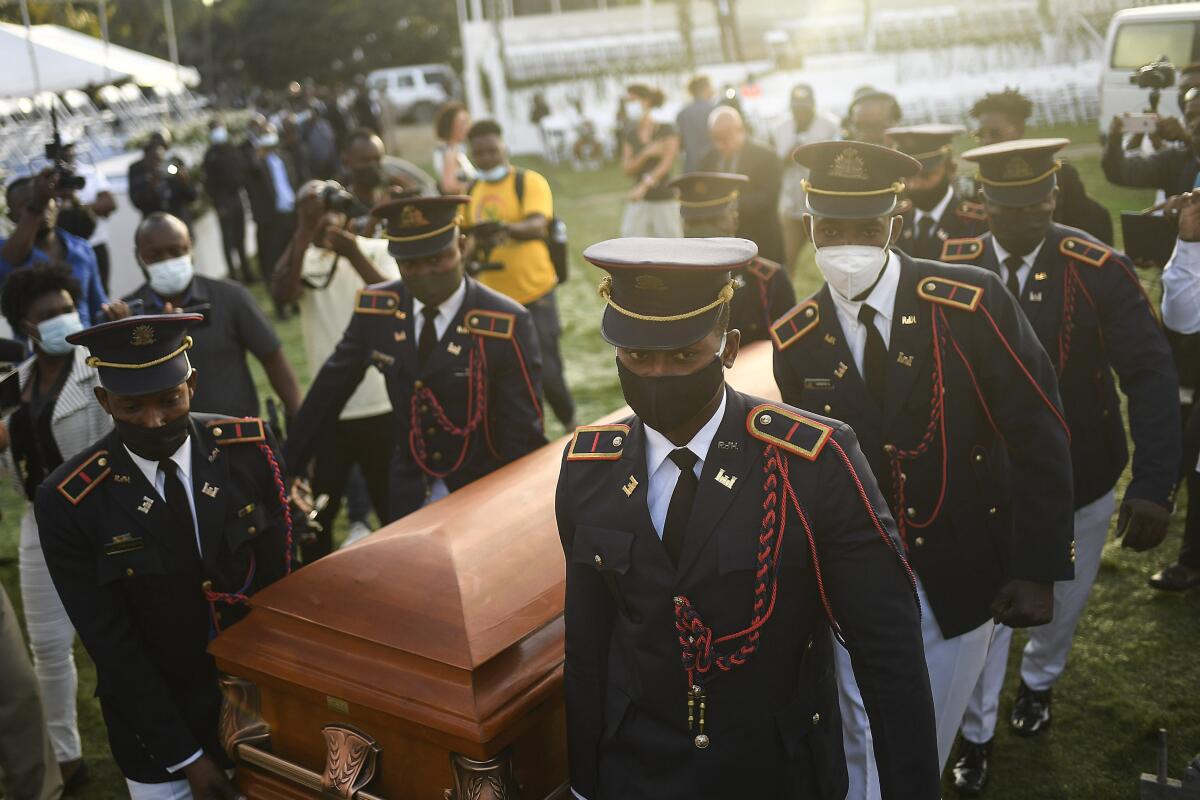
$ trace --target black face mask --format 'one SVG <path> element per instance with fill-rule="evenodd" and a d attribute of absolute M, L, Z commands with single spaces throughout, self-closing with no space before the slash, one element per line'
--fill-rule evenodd
<path fill-rule="evenodd" d="M 637 375 L 627 368 L 617 359 L 618 374 L 626 401 L 637 416 L 648 426 L 661 433 L 676 431 L 693 420 L 712 399 L 723 383 L 723 363 L 715 356 L 708 365 L 696 372 L 677 376 L 643 377 Z"/>
<path fill-rule="evenodd" d="M 945 196 L 950 183 L 950 177 L 946 173 L 937 185 L 924 189 L 908 189 L 906 193 L 917 209 L 924 211 L 931 211 Z"/>
<path fill-rule="evenodd" d="M 357 186 L 368 188 L 376 188 L 380 186 L 384 183 L 384 172 L 382 166 L 376 165 L 371 166 L 357 167 L 351 171 L 352 182 Z"/>
<path fill-rule="evenodd" d="M 170 458 L 183 444 L 189 434 L 190 415 L 184 414 L 160 427 L 149 428 L 114 418 L 115 426 L 122 441 L 134 454 L 151 461 L 160 461 Z"/>
<path fill-rule="evenodd" d="M 1018 256 L 1027 255 L 1043 240 L 1052 221 L 1053 210 L 1038 210 L 996 214 L 989 216 L 989 226 L 998 243 L 1011 254 Z"/>

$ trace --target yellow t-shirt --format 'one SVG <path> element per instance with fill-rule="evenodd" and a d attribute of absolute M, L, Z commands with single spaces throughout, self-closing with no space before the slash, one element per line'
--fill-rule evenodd
<path fill-rule="evenodd" d="M 504 270 L 484 271 L 477 276 L 480 282 L 522 304 L 529 304 L 550 292 L 557 285 L 557 277 L 545 242 L 538 240 L 521 240 L 509 239 L 491 251 L 490 260 L 505 264 Z M 542 175 L 531 170 L 524 170 L 523 202 L 518 203 L 515 188 L 515 166 L 504 179 L 496 183 L 477 181 L 471 191 L 466 216 L 466 225 L 487 221 L 518 222 L 535 213 L 543 214 L 549 221 L 553 216 L 552 196 L 548 183 Z"/>

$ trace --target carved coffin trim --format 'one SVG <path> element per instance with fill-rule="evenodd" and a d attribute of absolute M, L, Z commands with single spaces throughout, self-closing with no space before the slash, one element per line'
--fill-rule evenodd
<path fill-rule="evenodd" d="M 444 791 L 444 800 L 518 800 L 520 793 L 519 788 L 513 776 L 510 750 L 506 749 L 495 757 L 484 761 L 476 761 L 456 753 L 451 753 L 450 759 L 456 787 Z"/>
<path fill-rule="evenodd" d="M 222 673 L 219 678 L 219 684 L 222 695 L 222 702 L 219 721 L 219 730 L 220 742 L 230 758 L 236 760 L 238 745 L 245 743 L 264 743 L 269 740 L 270 726 L 263 719 L 260 712 L 260 700 L 258 687 L 253 683 L 235 676 Z"/>
<path fill-rule="evenodd" d="M 321 779 L 321 789 L 326 796 L 340 800 L 351 800 L 359 790 L 368 784 L 374 776 L 378 755 L 383 751 L 375 739 L 353 727 L 345 725 L 331 724 L 321 729 L 326 742 L 326 761 L 324 773 Z"/>
<path fill-rule="evenodd" d="M 237 759 L 241 764 L 261 770 L 319 794 L 323 792 L 323 776 L 249 744 L 242 744 L 238 746 Z M 358 790 L 353 796 L 354 800 L 383 800 L 383 798 Z"/>

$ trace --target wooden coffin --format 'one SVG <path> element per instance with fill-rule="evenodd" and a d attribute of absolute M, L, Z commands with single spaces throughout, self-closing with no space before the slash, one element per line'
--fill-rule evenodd
<path fill-rule="evenodd" d="M 564 440 L 553 443 L 344 549 L 308 566 L 253 597 L 249 616 L 214 640 L 210 648 L 223 675 L 222 738 L 238 766 L 238 783 L 250 799 L 330 797 L 397 800 L 568 797 L 562 684 L 564 563 L 554 518 L 554 494 Z M 729 380 L 738 389 L 774 399 L 779 397 L 772 378 L 770 345 L 762 341 L 744 349 Z"/>

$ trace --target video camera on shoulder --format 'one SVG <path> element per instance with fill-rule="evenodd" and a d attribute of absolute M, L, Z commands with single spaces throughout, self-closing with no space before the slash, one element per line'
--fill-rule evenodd
<path fill-rule="evenodd" d="M 467 228 L 464 232 L 473 238 L 475 243 L 473 257 L 466 265 L 466 272 L 473 276 L 485 271 L 496 271 L 504 269 L 503 263 L 490 260 L 492 251 L 505 239 L 505 224 L 500 221 L 484 221 Z"/>

